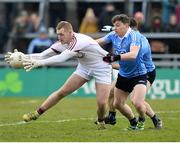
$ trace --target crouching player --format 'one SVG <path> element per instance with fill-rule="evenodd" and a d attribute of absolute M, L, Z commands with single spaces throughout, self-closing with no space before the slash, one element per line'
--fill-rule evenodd
<path fill-rule="evenodd" d="M 103 57 L 108 53 L 101 48 L 97 42 L 88 36 L 74 32 L 71 23 L 64 21 L 62 21 L 57 24 L 56 30 L 58 37 L 58 41 L 45 51 L 39 54 L 33 54 L 29 56 L 32 57 L 28 60 L 25 60 L 23 64 L 26 71 L 29 71 L 36 67 L 50 65 L 63 62 L 73 57 L 77 57 L 78 61 L 78 65 L 75 71 L 64 84 L 64 85 L 50 95 L 42 104 L 36 111 L 28 113 L 23 115 L 23 120 L 27 122 L 32 121 L 30 120 L 35 120 L 50 108 L 56 104 L 62 99 L 76 90 L 81 87 L 84 83 L 88 82 L 91 78 L 95 78 L 95 84 L 97 100 L 97 107 L 98 125 L 98 129 L 105 129 L 105 125 L 104 121 L 107 103 L 111 85 L 112 66 L 109 64 L 103 61 Z M 55 55 L 53 54 L 61 52 L 61 54 Z M 6 56 L 6 59 L 8 63 L 8 56 Z"/>

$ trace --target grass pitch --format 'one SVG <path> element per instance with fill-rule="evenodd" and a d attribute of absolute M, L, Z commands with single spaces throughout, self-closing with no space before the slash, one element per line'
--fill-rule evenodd
<path fill-rule="evenodd" d="M 54 107 L 48 111 L 37 120 L 29 123 L 23 123 L 21 118 L 23 114 L 28 112 L 33 111 L 42 103 L 45 98 L 14 98 L 0 97 L 0 142 L 21 142 L 19 141 L 27 142 L 31 141 L 32 142 L 50 141 L 53 142 L 134 142 L 147 142 L 162 142 L 160 141 L 167 142 L 180 141 L 180 99 L 158 100 L 150 100 L 149 103 L 157 113 L 157 114 L 163 121 L 163 129 L 159 130 L 153 129 L 153 124 L 149 118 L 146 119 L 146 125 L 144 131 L 124 131 L 123 129 L 127 127 L 128 121 L 119 113 L 117 113 L 118 120 L 116 125 L 112 126 L 108 125 L 106 130 L 97 130 L 96 126 L 94 122 L 96 118 L 96 103 L 95 98 L 65 98 L 58 104 Z"/>

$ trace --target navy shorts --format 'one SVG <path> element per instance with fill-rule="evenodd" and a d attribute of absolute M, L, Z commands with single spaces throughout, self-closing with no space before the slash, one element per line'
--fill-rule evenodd
<path fill-rule="evenodd" d="M 146 74 L 130 78 L 124 77 L 118 74 L 118 76 L 117 81 L 115 86 L 117 86 L 115 87 L 124 91 L 124 92 L 128 92 L 130 93 L 132 92 L 134 87 L 136 86 L 134 85 L 140 84 L 144 84 L 146 87 L 147 81 L 147 76 Z"/>
<path fill-rule="evenodd" d="M 155 69 L 152 71 L 147 73 L 147 79 L 150 83 L 152 85 L 156 77 L 156 69 Z"/>

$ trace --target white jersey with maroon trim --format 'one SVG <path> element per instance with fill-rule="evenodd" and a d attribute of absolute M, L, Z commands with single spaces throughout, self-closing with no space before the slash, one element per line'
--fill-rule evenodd
<path fill-rule="evenodd" d="M 70 43 L 68 44 L 62 44 L 59 42 L 57 42 L 50 47 L 54 52 L 58 53 L 58 52 L 60 53 L 66 50 L 68 50 L 74 52 L 81 53 L 83 56 L 78 57 L 78 59 L 79 63 L 85 66 L 91 67 L 105 67 L 108 65 L 102 59 L 103 57 L 107 55 L 108 52 L 102 49 L 96 41 L 90 37 L 86 35 L 78 33 L 74 33 L 73 37 Z"/>

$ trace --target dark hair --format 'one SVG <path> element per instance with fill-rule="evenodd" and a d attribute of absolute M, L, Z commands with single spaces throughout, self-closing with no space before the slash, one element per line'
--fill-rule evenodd
<path fill-rule="evenodd" d="M 137 31 L 138 27 L 138 24 L 136 20 L 132 17 L 130 19 L 130 26 L 132 29 L 136 29 Z"/>
<path fill-rule="evenodd" d="M 124 24 L 130 24 L 130 20 L 128 16 L 124 14 L 118 14 L 120 15 L 115 15 L 112 19 L 112 21 L 113 25 L 116 21 L 120 21 Z"/>

